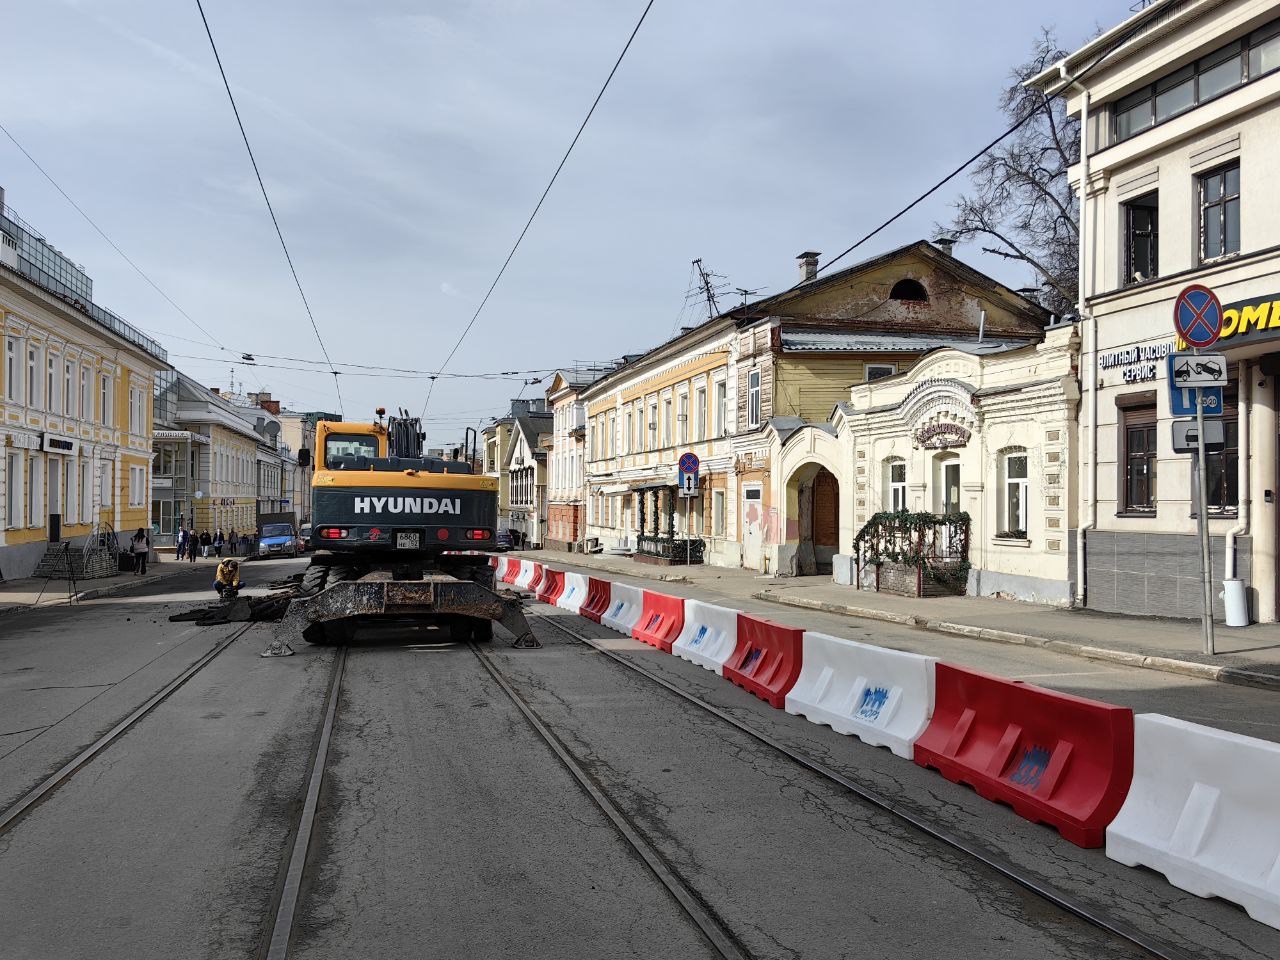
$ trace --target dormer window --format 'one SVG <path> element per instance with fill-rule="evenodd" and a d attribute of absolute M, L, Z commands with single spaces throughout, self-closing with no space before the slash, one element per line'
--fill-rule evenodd
<path fill-rule="evenodd" d="M 928 294 L 926 288 L 917 280 L 906 278 L 895 283 L 890 293 L 890 299 L 899 301 L 918 302 L 928 302 Z"/>

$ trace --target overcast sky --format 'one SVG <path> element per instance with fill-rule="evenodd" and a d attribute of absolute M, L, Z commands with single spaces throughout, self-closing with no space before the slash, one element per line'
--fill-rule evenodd
<path fill-rule="evenodd" d="M 1083 0 L 1079 3 L 810 0 L 659 0 L 511 267 L 450 368 L 458 374 L 539 369 L 644 350 L 700 314 L 684 305 L 692 258 L 699 257 L 729 285 L 770 292 L 794 282 L 797 252 L 840 251 L 1001 129 L 997 94 L 1043 24 L 1072 46 L 1129 16 L 1128 0 Z M 435 370 L 475 309 L 644 6 L 638 0 L 205 0 L 205 8 L 316 320 L 334 361 Z M 321 356 L 259 195 L 193 0 L 44 0 L 5 6 L 5 82 L 0 87 L 0 120 L 120 247 L 228 351 L 210 344 L 96 234 L 9 141 L 0 138 L 0 182 L 12 207 L 91 273 L 96 300 L 162 340 L 178 367 L 207 385 L 227 386 L 241 350 L 289 367 Z M 466 424 L 502 411 L 522 387 L 515 381 L 441 380 L 431 403 L 430 440 L 452 441 Z M 239 365 L 234 375 L 249 391 L 265 387 L 296 409 L 334 409 L 336 402 L 330 374 Z M 421 410 L 426 381 L 346 374 L 342 381 L 347 418 L 366 418 L 375 405 Z M 860 250 L 867 256 L 930 234 L 957 191 L 946 190 Z M 1029 277 L 962 245 L 956 254 L 1015 287 Z"/>

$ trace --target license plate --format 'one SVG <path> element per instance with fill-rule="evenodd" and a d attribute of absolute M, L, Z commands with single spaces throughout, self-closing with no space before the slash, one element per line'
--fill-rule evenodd
<path fill-rule="evenodd" d="M 420 549 L 420 533 L 414 532 L 401 532 L 396 534 L 396 545 L 397 549 Z"/>

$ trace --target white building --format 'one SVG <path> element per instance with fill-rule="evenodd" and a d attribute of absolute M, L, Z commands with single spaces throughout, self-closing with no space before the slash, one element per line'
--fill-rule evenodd
<path fill-rule="evenodd" d="M 1189 618 L 1200 613 L 1201 589 L 1190 457 L 1172 452 L 1171 404 L 1183 395 L 1169 384 L 1167 354 L 1174 349 L 1173 308 L 1178 293 L 1192 283 L 1212 288 L 1226 308 L 1221 350 L 1230 368 L 1225 395 L 1226 450 L 1207 457 L 1214 580 L 1234 574 L 1248 582 L 1255 619 L 1277 620 L 1276 565 L 1278 466 L 1277 376 L 1280 372 L 1280 155 L 1280 7 L 1274 0 L 1158 0 L 1031 81 L 1046 92 L 1063 91 L 1070 113 L 1084 119 L 1080 161 L 1070 173 L 1081 196 L 1082 411 L 1080 418 L 1081 521 L 1075 577 L 1077 595 L 1091 609 Z"/>

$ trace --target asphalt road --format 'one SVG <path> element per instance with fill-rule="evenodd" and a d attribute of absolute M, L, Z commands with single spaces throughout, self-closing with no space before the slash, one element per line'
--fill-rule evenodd
<path fill-rule="evenodd" d="M 713 957 L 689 919 L 518 711 L 469 648 L 390 636 L 361 641 L 350 648 L 290 958 Z M 496 640 L 485 654 L 751 958 L 1132 957 L 1144 955 L 831 783 L 536 618 L 543 650 L 512 650 Z M 257 957 L 266 940 L 303 792 L 335 651 L 298 644 L 298 657 L 262 660 L 269 629 L 254 627 L 0 838 L 1 957 L 35 960 Z M 1152 873 L 1125 869 L 910 763 L 771 708 L 697 667 L 567 616 L 564 621 L 811 757 L 1064 890 L 1201 958 L 1280 957 L 1280 935 L 1227 904 L 1183 895 Z M 167 622 L 168 614 L 209 597 L 204 567 L 131 595 L 0 618 L 0 794 L 6 807 L 232 631 Z M 1050 653 L 994 647 L 991 656 L 1022 654 L 1021 673 L 1053 673 L 1039 681 L 1161 712 L 1224 714 L 1237 728 L 1280 721 L 1272 694 L 1131 670 L 1091 667 Z M 936 639 L 889 625 L 865 628 L 866 638 L 904 646 Z M 250 588 L 300 569 L 300 564 L 272 561 L 247 566 Z M 804 611 L 773 612 L 790 623 L 810 619 Z"/>

